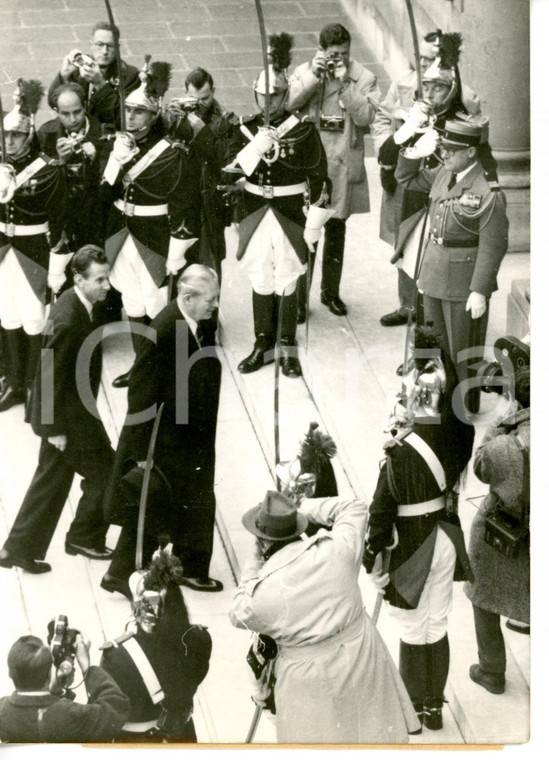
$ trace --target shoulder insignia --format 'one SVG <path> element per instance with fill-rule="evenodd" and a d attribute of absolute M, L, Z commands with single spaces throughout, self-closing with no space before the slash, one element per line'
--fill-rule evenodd
<path fill-rule="evenodd" d="M 460 206 L 466 207 L 477 210 L 481 207 L 482 199 L 482 195 L 474 193 L 463 193 L 459 198 L 459 202 Z"/>

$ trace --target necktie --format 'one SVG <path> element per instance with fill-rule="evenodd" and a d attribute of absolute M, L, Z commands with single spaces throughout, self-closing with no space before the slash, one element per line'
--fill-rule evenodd
<path fill-rule="evenodd" d="M 199 346 L 200 347 L 202 347 L 203 339 L 203 332 L 202 328 L 200 324 L 197 325 L 196 334 L 196 339 Z"/>
<path fill-rule="evenodd" d="M 450 190 L 455 186 L 456 182 L 456 174 L 454 173 L 452 173 L 448 186 L 448 190 Z"/>

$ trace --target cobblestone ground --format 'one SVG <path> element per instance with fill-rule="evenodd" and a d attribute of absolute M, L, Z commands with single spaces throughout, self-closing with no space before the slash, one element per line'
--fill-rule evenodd
<path fill-rule="evenodd" d="M 252 84 L 262 63 L 257 17 L 254 0 L 112 0 L 113 13 L 122 33 L 121 53 L 126 62 L 141 67 L 144 54 L 173 63 L 172 91 L 175 95 L 183 88 L 186 75 L 195 67 L 202 66 L 212 73 L 220 102 L 238 114 L 254 110 Z M 104 3 L 96 0 L 0 0 L 0 23 L 2 30 L 0 45 L 0 88 L 5 104 L 11 103 L 12 83 L 19 77 L 35 77 L 48 84 L 58 70 L 63 57 L 74 47 L 81 47 L 87 52 L 91 29 L 96 20 L 107 19 Z M 353 35 L 353 55 L 379 76 L 380 86 L 385 90 L 388 83 L 383 68 L 375 61 L 371 52 L 361 41 L 352 23 L 346 18 L 339 2 L 316 0 L 262 0 L 267 32 L 289 31 L 294 37 L 293 66 L 311 58 L 317 45 L 319 29 L 326 23 L 343 19 Z M 47 118 L 47 105 L 39 116 L 40 123 Z"/>

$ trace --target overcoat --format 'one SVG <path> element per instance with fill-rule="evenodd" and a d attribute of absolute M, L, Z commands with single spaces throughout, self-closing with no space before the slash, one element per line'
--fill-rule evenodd
<path fill-rule="evenodd" d="M 377 106 L 381 98 L 376 76 L 352 58 L 349 65 L 349 84 L 341 88 L 341 82 L 333 79 L 319 79 L 314 75 L 310 61 L 298 66 L 289 79 L 289 93 L 288 108 L 307 115 L 320 131 L 328 162 L 328 172 L 332 185 L 331 206 L 336 209 L 335 218 L 345 219 L 355 213 L 364 213 L 370 210 L 368 184 L 364 161 L 364 139 L 374 118 Z M 344 121 L 344 128 L 342 132 L 320 130 L 320 115 L 342 117 Z"/>
<path fill-rule="evenodd" d="M 91 665 L 85 677 L 85 684 L 88 697 L 88 704 L 82 704 L 51 694 L 43 694 L 39 695 L 14 692 L 10 697 L 5 697 L 0 700 L 0 738 L 2 742 L 19 743 L 62 742 L 89 743 L 110 741 L 117 733 L 128 717 L 130 706 L 129 700 L 109 675 L 99 667 Z M 38 713 L 42 713 L 41 726 L 38 720 Z"/>
<path fill-rule="evenodd" d="M 366 521 L 366 505 L 359 501 L 332 497 L 323 499 L 305 499 L 299 508 L 313 524 L 325 525 L 312 536 L 289 544 L 278 551 L 261 566 L 253 558 L 244 570 L 230 613 L 234 626 L 267 634 L 276 640 L 279 652 L 275 667 L 276 682 L 275 689 L 277 741 L 281 743 L 369 743 L 386 742 L 407 743 L 409 730 L 418 728 L 416 716 L 402 681 L 382 640 L 364 609 L 358 581 Z"/>
<path fill-rule="evenodd" d="M 486 518 L 495 511 L 498 498 L 506 505 L 520 511 L 524 471 L 523 456 L 514 439 L 518 431 L 528 450 L 530 449 L 530 409 L 523 409 L 490 428 L 475 455 L 474 470 L 480 481 L 490 484 L 490 491 L 473 522 L 470 536 L 469 553 L 475 576 L 475 583 L 465 583 L 465 593 L 473 604 L 485 610 L 527 623 L 530 621 L 530 557 L 526 547 L 514 558 L 505 557 L 484 541 Z"/>

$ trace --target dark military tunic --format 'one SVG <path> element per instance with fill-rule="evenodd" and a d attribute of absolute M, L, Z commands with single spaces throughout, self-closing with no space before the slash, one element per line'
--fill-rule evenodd
<path fill-rule="evenodd" d="M 392 544 L 393 525 L 397 529 L 398 543 L 391 553 L 389 570 L 391 582 L 385 590 L 385 598 L 395 606 L 407 609 L 416 607 L 431 565 L 437 525 L 443 529 L 455 545 L 458 558 L 454 580 L 463 580 L 469 568 L 458 517 L 447 513 L 442 502 L 440 510 L 419 515 L 402 517 L 398 513 L 399 504 L 406 505 L 420 504 L 441 497 L 443 493 L 426 461 L 406 440 L 406 436 L 402 434 L 385 444 L 387 459 L 382 465 L 373 499 L 369 509 L 368 536 L 364 560 L 367 572 L 371 572 L 375 558 L 382 549 Z M 425 425 L 415 424 L 412 430 L 430 446 L 445 469 L 449 458 L 455 455 L 455 450 L 448 445 L 452 435 L 445 426 L 440 424 Z M 466 464 L 472 445 L 471 435 L 470 447 L 464 446 L 462 453 L 462 466 Z M 454 483 L 447 483 L 447 488 L 451 488 Z"/>
<path fill-rule="evenodd" d="M 168 640 L 158 633 L 146 634 L 140 628 L 135 635 L 136 640 L 144 652 L 163 690 L 165 697 L 161 704 L 154 704 L 134 661 L 122 643 L 128 636 L 120 637 L 121 644 L 112 645 L 105 649 L 101 661 L 101 665 L 130 699 L 131 704 L 128 722 L 138 728 L 142 723 L 142 731 L 123 730 L 118 737 L 119 741 L 140 741 L 161 742 L 196 742 L 196 735 L 192 718 L 193 698 L 199 685 L 208 673 L 212 644 L 211 638 L 206 628 L 192 625 L 180 638 Z M 163 708 L 167 711 L 164 728 L 156 732 L 146 728 L 146 724 L 158 720 Z"/>
<path fill-rule="evenodd" d="M 256 195 L 244 189 L 244 202 L 245 216 L 240 226 L 240 239 L 237 259 L 242 258 L 253 234 L 268 210 L 271 208 L 302 264 L 308 261 L 308 250 L 303 237 L 303 229 L 307 220 L 303 209 L 306 200 L 312 204 L 318 201 L 322 191 L 323 183 L 327 181 L 327 164 L 326 155 L 319 135 L 313 123 L 304 120 L 295 125 L 280 141 L 280 153 L 278 159 L 270 164 L 261 159 L 251 175 L 246 178 L 251 183 L 264 189 L 264 196 Z M 306 199 L 302 193 L 279 197 L 269 197 L 269 188 L 293 185 L 307 182 L 308 188 Z M 247 137 L 239 131 L 234 137 L 229 149 L 229 160 L 234 159 L 237 154 L 249 141 Z M 263 114 L 258 114 L 251 119 L 245 121 L 245 126 L 254 136 L 264 124 Z M 285 112 L 270 125 L 276 127 L 283 123 L 292 114 Z"/>
<path fill-rule="evenodd" d="M 0 262 L 4 259 L 10 248 L 14 250 L 17 259 L 38 299 L 45 304 L 50 249 L 55 248 L 60 242 L 65 223 L 67 195 L 65 167 L 60 162 L 40 153 L 36 146 L 21 160 L 12 163 L 18 176 L 38 158 L 43 159 L 43 166 L 17 189 L 11 201 L 0 205 Z M 48 223 L 49 232 L 30 235 L 18 235 L 12 225 L 39 225 Z"/>

